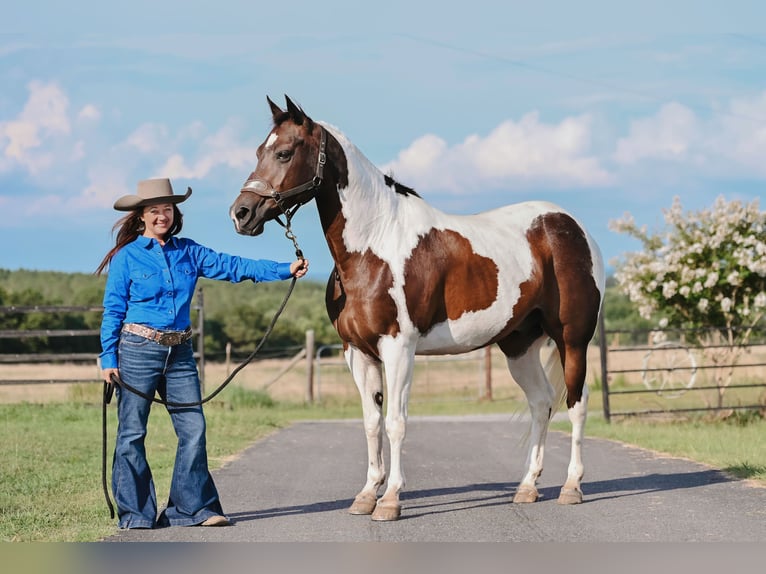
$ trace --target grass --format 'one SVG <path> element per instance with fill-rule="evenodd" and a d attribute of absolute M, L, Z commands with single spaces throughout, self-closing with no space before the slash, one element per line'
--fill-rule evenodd
<path fill-rule="evenodd" d="M 0 428 L 3 438 L 0 448 L 0 541 L 95 541 L 114 533 L 115 523 L 109 516 L 101 485 L 101 420 L 100 387 L 83 385 L 73 388 L 72 400 L 52 403 L 0 405 Z M 586 429 L 586 437 L 598 436 L 700 461 L 722 469 L 736 476 L 766 483 L 766 449 L 762 438 L 766 435 L 766 422 L 762 417 L 738 415 L 725 420 L 712 421 L 700 418 L 679 422 L 651 422 L 635 419 L 607 423 L 599 416 L 597 399 Z M 208 450 L 211 469 L 219 468 L 256 440 L 297 420 L 339 418 L 359 418 L 361 414 L 358 398 L 350 399 L 325 398 L 321 406 L 275 401 L 267 393 L 245 390 L 235 385 L 205 406 L 208 425 Z M 162 407 L 155 405 L 155 412 L 150 418 L 147 450 L 155 479 L 160 505 L 167 495 L 175 448 L 175 438 L 169 419 Z M 438 402 L 414 400 L 410 403 L 410 415 L 516 413 L 526 412 L 526 404 L 510 401 L 445 400 Z M 108 410 L 109 448 L 111 452 L 116 424 L 116 410 L 113 404 Z M 554 423 L 553 428 L 568 431 L 569 423 Z"/>
<path fill-rule="evenodd" d="M 766 487 L 766 443 L 763 438 L 766 434 L 766 418 L 739 414 L 722 420 L 704 416 L 698 416 L 684 420 L 659 420 L 628 418 L 608 423 L 600 416 L 590 416 L 586 425 L 586 437 L 598 437 L 614 440 L 671 455 L 701 462 L 722 470 L 738 478 L 756 480 Z M 569 427 L 568 423 L 557 422 L 550 425 L 553 429 L 566 431 Z"/>
<path fill-rule="evenodd" d="M 110 519 L 101 484 L 101 406 L 96 399 L 88 402 L 62 402 L 35 404 L 0 405 L 0 434 L 4 437 L 0 447 L 0 541 L 87 541 L 98 540 L 114 532 L 114 521 Z M 210 467 L 218 468 L 254 441 L 295 420 L 311 418 L 354 416 L 350 405 L 320 408 L 300 405 L 275 404 L 257 393 L 242 391 L 234 388 L 221 394 L 221 398 L 206 405 Z M 161 406 L 155 405 L 148 427 L 147 451 L 154 476 L 160 504 L 167 495 L 175 452 L 176 439 L 169 419 Z M 108 408 L 109 468 L 116 426 L 116 409 L 113 405 Z"/>

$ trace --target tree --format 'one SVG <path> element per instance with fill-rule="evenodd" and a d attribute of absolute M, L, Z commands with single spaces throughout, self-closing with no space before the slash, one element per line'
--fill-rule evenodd
<path fill-rule="evenodd" d="M 675 197 L 670 210 L 663 210 L 666 228 L 651 234 L 645 226 L 639 227 L 628 212 L 622 219 L 610 221 L 610 230 L 628 234 L 642 242 L 644 251 L 626 254 L 623 262 L 616 265 L 615 277 L 621 289 L 638 308 L 640 315 L 646 319 L 659 318 L 658 326 L 690 329 L 688 337 L 697 342 L 711 346 L 718 343 L 720 352 L 713 351 L 711 358 L 717 366 L 716 381 L 719 388 L 719 405 L 726 385 L 730 384 L 733 367 L 766 312 L 766 213 L 760 210 L 757 198 L 747 205 L 737 200 L 728 202 L 720 195 L 711 208 L 695 212 L 684 212 L 679 198 Z M 729 368 L 726 376 L 722 372 L 723 366 Z"/>

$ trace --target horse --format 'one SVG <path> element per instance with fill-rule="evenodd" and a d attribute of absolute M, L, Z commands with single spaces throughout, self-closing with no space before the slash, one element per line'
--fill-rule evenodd
<path fill-rule="evenodd" d="M 603 258 L 596 243 L 574 216 L 546 201 L 526 201 L 471 215 L 449 215 L 428 204 L 416 191 L 382 172 L 337 128 L 325 122 L 314 121 L 285 94 L 286 110 L 267 97 L 274 127 L 257 149 L 257 164 L 228 211 L 237 233 L 257 237 L 268 221 L 292 216 L 299 207 L 313 200 L 334 264 L 326 288 L 326 311 L 343 344 L 343 354 L 361 398 L 368 457 L 366 481 L 348 509 L 351 514 L 368 515 L 375 521 L 393 521 L 401 517 L 400 493 L 405 484 L 402 460 L 415 355 L 460 354 L 495 344 L 505 356 L 512 377 L 524 392 L 531 418 L 526 469 L 511 502 L 528 504 L 540 498 L 536 485 L 543 468 L 544 448 L 550 420 L 565 398 L 572 430 L 570 463 L 557 501 L 562 504 L 581 504 L 583 467 L 581 452 L 587 408 L 586 356 L 602 307 L 605 285 Z M 387 476 L 382 450 L 383 424 L 389 441 L 390 472 Z M 387 403 L 383 422 L 384 381 Z M 383 496 L 377 496 L 388 479 Z"/>

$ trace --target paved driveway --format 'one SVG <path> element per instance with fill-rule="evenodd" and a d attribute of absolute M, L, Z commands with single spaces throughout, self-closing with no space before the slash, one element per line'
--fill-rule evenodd
<path fill-rule="evenodd" d="M 539 483 L 542 500 L 530 505 L 511 504 L 512 495 L 522 475 L 525 451 L 520 442 L 527 424 L 506 416 L 410 418 L 403 456 L 407 485 L 402 495 L 402 517 L 398 522 L 374 523 L 369 517 L 349 515 L 346 510 L 365 480 L 366 448 L 361 421 L 301 422 L 256 442 L 234 461 L 214 473 L 225 510 L 235 522 L 231 528 L 168 528 L 152 530 L 117 531 L 107 542 L 163 542 L 212 541 L 245 542 L 551 542 L 713 542 L 766 542 L 766 489 L 731 479 L 709 467 L 586 436 L 584 447 L 584 504 L 566 507 L 555 503 L 565 476 L 569 453 L 569 435 L 551 431 L 547 442 L 545 470 Z"/>

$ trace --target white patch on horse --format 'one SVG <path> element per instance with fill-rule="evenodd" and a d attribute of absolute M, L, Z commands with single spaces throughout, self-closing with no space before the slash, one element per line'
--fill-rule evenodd
<path fill-rule="evenodd" d="M 381 178 L 370 181 L 369 175 L 380 172 L 336 127 L 321 123 L 341 144 L 346 156 L 349 181 L 348 187 L 339 191 L 344 217 L 355 224 L 345 226 L 343 238 L 346 248 L 352 252 L 363 252 L 368 249 L 389 265 L 395 282 L 389 292 L 397 307 L 399 324 L 405 336 L 417 336 L 417 331 L 408 314 L 404 291 L 404 267 L 407 260 L 422 238 L 432 229 L 453 231 L 466 238 L 476 254 L 490 259 L 498 265 L 498 292 L 495 302 L 486 309 L 467 312 L 455 320 L 448 320 L 434 326 L 417 341 L 416 354 L 459 353 L 475 349 L 498 334 L 506 325 L 521 294 L 519 286 L 531 277 L 534 261 L 525 236 L 533 221 L 542 214 L 563 211 L 550 202 L 536 201 L 507 206 L 475 215 L 450 215 L 434 208 L 418 197 L 393 193 Z M 355 193 L 353 201 L 347 196 Z"/>
<path fill-rule="evenodd" d="M 268 137 L 265 143 L 265 147 L 266 149 L 270 149 L 275 144 L 278 137 L 275 133 L 271 133 Z"/>

